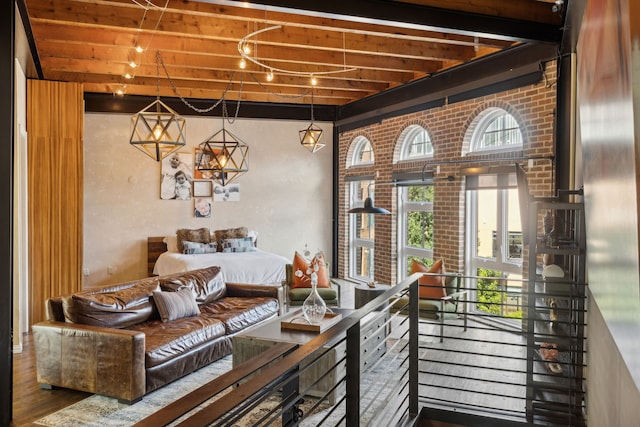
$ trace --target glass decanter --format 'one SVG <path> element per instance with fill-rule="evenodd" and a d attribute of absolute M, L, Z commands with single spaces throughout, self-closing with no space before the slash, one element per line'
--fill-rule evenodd
<path fill-rule="evenodd" d="M 324 318 L 327 309 L 326 304 L 317 291 L 317 275 L 315 272 L 311 274 L 311 281 L 312 289 L 309 295 L 302 304 L 302 312 L 305 319 L 309 324 L 319 324 Z"/>

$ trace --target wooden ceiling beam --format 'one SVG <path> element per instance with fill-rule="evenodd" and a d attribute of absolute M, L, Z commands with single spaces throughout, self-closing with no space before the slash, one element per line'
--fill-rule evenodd
<path fill-rule="evenodd" d="M 302 97 L 284 97 L 280 94 L 276 94 L 263 91 L 258 91 L 252 92 L 243 90 L 242 92 L 230 91 L 225 95 L 225 100 L 230 101 L 237 101 L 240 95 L 240 101 L 279 103 L 285 102 L 299 104 L 310 104 L 310 96 Z M 215 101 L 221 99 L 221 91 L 217 90 L 212 90 L 189 87 L 181 91 L 180 94 L 183 98 L 187 99 L 211 100 Z M 339 105 L 351 102 L 358 98 L 351 97 L 329 96 L 314 95 L 314 103 L 320 105 Z M 84 92 L 109 93 L 115 94 L 119 87 L 117 84 L 95 83 L 84 83 Z M 137 95 L 157 96 L 158 92 L 147 86 L 138 87 L 134 85 L 125 89 Z M 176 98 L 175 92 L 161 91 L 160 97 L 165 98 Z"/>
<path fill-rule="evenodd" d="M 125 67 L 119 67 L 120 73 L 133 72 L 140 75 L 139 70 L 134 70 L 127 66 L 131 59 L 129 49 L 119 47 L 107 46 L 98 47 L 91 44 L 77 42 L 73 43 L 60 41 L 51 41 L 47 40 L 39 43 L 41 57 L 54 57 L 92 60 L 119 63 Z M 198 53 L 171 52 L 161 52 L 161 57 L 164 63 L 177 67 L 181 64 L 189 68 L 204 69 L 229 72 L 238 71 L 238 59 L 234 57 L 214 57 L 209 53 L 202 54 Z M 357 69 L 346 73 L 333 74 L 325 77 L 331 79 L 352 79 L 360 81 L 403 83 L 416 77 L 411 71 L 399 71 L 368 69 Z M 307 64 L 295 64 L 296 69 L 310 74 L 320 69 L 316 64 L 311 63 Z M 149 54 L 140 58 L 143 62 L 136 61 L 139 66 L 155 66 L 156 59 L 154 55 Z M 285 67 L 292 65 L 272 60 L 273 67 Z M 251 70 L 259 74 L 266 74 L 266 70 L 257 68 L 249 64 Z M 276 72 L 276 77 L 280 74 Z"/>
<path fill-rule="evenodd" d="M 158 79 L 154 76 L 136 76 L 132 79 L 126 79 L 116 74 L 105 74 L 98 72 L 82 71 L 76 68 L 69 67 L 59 63 L 52 67 L 47 76 L 49 80 L 59 80 L 66 77 L 71 81 L 96 83 L 100 82 L 130 86 L 134 85 L 151 87 L 157 91 Z M 285 77 L 274 83 L 264 82 L 258 77 L 245 74 L 244 76 L 236 75 L 231 85 L 239 91 L 241 87 L 251 89 L 255 87 L 263 90 L 290 95 L 297 95 L 308 92 L 311 87 L 308 80 Z M 160 79 L 160 88 L 172 90 L 174 84 L 178 89 L 189 87 L 201 87 L 206 88 L 214 86 L 223 88 L 229 85 L 231 75 L 223 73 L 217 75 L 213 73 L 207 76 L 184 69 L 168 82 L 164 79 Z M 383 83 L 375 84 L 365 84 L 351 80 L 333 80 L 314 88 L 315 92 L 327 91 L 344 92 L 344 96 L 349 93 L 356 98 L 373 94 L 388 88 L 387 84 Z"/>

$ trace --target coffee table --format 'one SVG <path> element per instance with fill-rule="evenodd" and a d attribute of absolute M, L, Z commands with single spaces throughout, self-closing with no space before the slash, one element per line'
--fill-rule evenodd
<path fill-rule="evenodd" d="M 284 342 L 302 345 L 318 336 L 318 332 L 313 332 L 285 329 L 281 329 L 280 322 L 288 321 L 297 316 L 301 316 L 300 310 L 295 311 L 260 324 L 233 337 L 233 363 L 234 367 L 260 354 L 280 342 Z M 300 374 L 300 390 L 306 390 L 311 384 L 316 383 L 306 394 L 316 397 L 322 397 L 335 386 L 338 380 L 344 376 L 345 372 L 344 364 L 340 364 L 338 368 L 332 370 L 338 361 L 346 355 L 346 344 L 342 342 L 323 355 L 314 365 Z M 363 326 L 360 333 L 361 340 L 378 330 L 387 317 L 387 312 L 374 312 L 368 314 L 363 320 Z M 339 393 L 344 393 L 344 386 L 338 387 L 326 396 L 330 404 L 334 405 Z M 331 307 L 332 312 L 346 316 L 354 311 L 350 309 L 338 308 Z M 375 352 L 371 351 L 367 354 L 363 354 L 360 362 L 365 363 Z M 384 337 L 386 327 L 377 333 L 383 335 L 369 342 L 375 343 Z M 318 381 L 323 375 L 328 372 L 328 374 Z M 301 368 L 307 365 L 303 362 Z"/>
<path fill-rule="evenodd" d="M 285 315 L 269 320 L 233 337 L 232 342 L 233 349 L 232 354 L 233 368 L 238 365 L 260 354 L 271 347 L 280 342 L 284 342 L 302 345 L 319 335 L 317 332 L 313 332 L 285 329 L 281 329 L 280 322 L 289 321 L 295 317 L 302 315 L 300 309 Z M 337 368 L 329 371 L 346 353 L 346 346 L 344 341 L 324 355 L 311 367 L 301 373 L 299 380 L 300 390 L 305 390 L 325 373 L 329 372 L 325 377 L 321 379 L 306 393 L 311 396 L 321 397 L 335 386 L 338 379 L 344 376 L 345 370 L 343 363 Z M 340 387 L 338 387 L 327 396 L 330 404 L 335 404 Z M 345 316 L 354 311 L 349 309 L 332 308 L 333 313 L 339 313 Z M 308 364 L 302 363 L 301 368 Z"/>

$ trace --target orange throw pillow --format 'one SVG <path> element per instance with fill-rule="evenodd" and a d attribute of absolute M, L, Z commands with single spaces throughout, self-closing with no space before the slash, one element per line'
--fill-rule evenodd
<path fill-rule="evenodd" d="M 311 278 L 310 276 L 313 270 L 317 269 L 318 282 L 317 285 L 318 288 L 331 288 L 329 281 L 326 268 L 326 264 L 324 256 L 321 252 L 315 255 L 313 259 L 309 262 L 301 255 L 296 251 L 293 261 L 293 282 L 291 288 L 311 288 Z"/>
<path fill-rule="evenodd" d="M 444 284 L 444 277 L 438 276 L 424 276 L 419 279 L 419 298 L 438 299 L 446 296 Z M 443 274 L 444 270 L 443 259 L 438 259 L 429 270 L 423 263 L 413 260 L 411 268 L 411 274 L 418 273 L 424 273 Z M 420 286 L 422 285 L 430 285 L 428 286 Z"/>

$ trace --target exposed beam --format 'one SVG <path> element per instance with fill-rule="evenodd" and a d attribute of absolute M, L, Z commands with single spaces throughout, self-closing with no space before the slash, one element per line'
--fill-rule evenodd
<path fill-rule="evenodd" d="M 557 24 L 527 21 L 524 16 L 520 19 L 507 19 L 497 16 L 451 10 L 396 1 L 372 0 L 335 0 L 313 1 L 287 0 L 257 0 L 250 3 L 239 0 L 199 0 L 207 3 L 224 4 L 237 6 L 241 3 L 249 7 L 270 10 L 274 8 L 279 11 L 304 11 L 314 16 L 330 17 L 338 19 L 346 19 L 359 22 L 379 23 L 432 31 L 439 31 L 470 36 L 489 36 L 503 40 L 523 42 L 534 42 L 557 43 L 562 35 Z"/>

